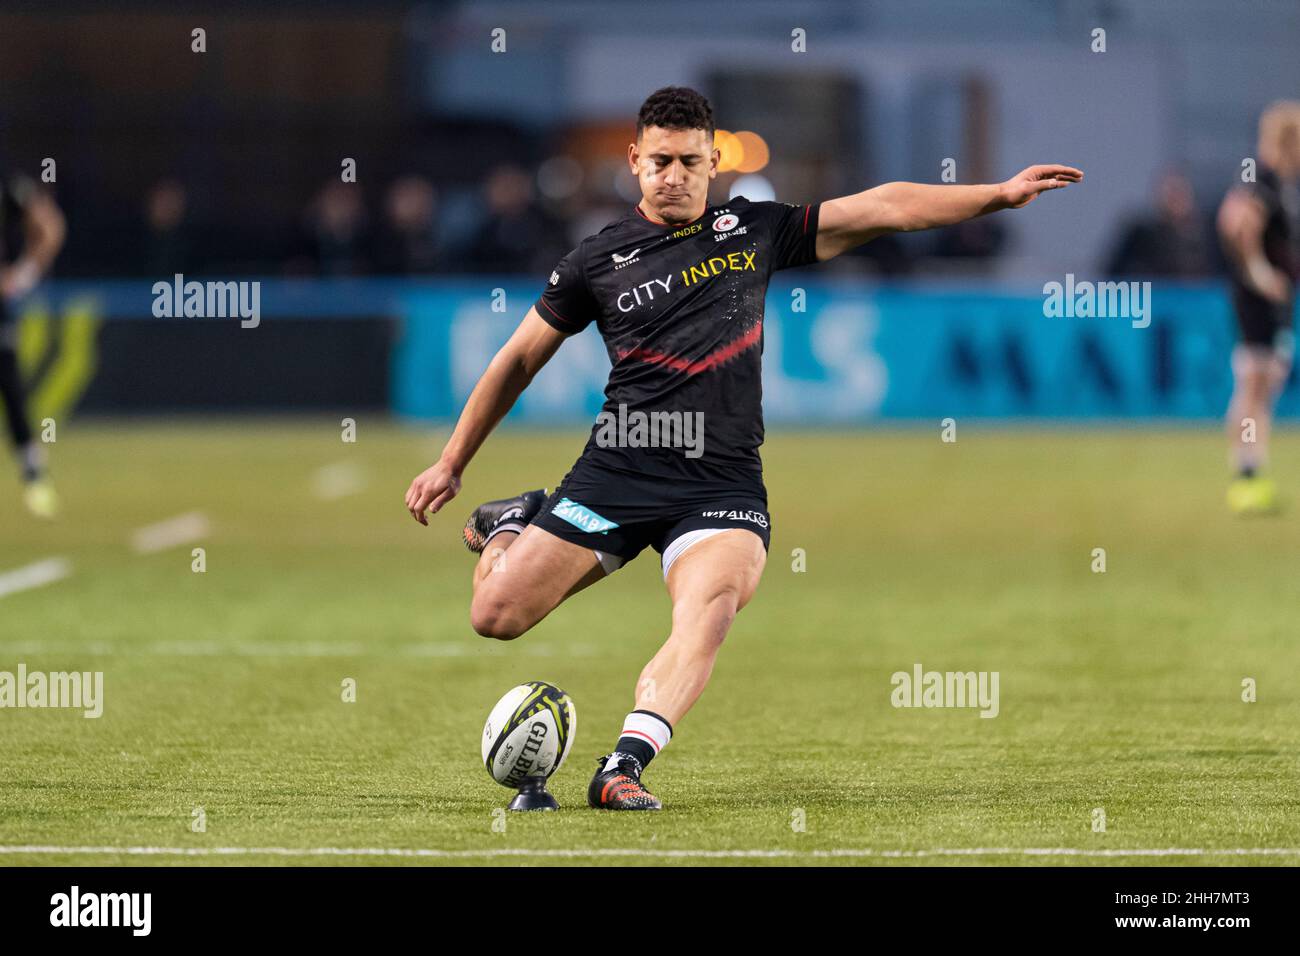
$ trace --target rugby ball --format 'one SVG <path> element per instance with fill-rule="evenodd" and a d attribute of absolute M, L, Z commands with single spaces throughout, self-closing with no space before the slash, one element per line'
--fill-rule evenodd
<path fill-rule="evenodd" d="M 482 758 L 486 768 L 495 781 L 507 787 L 518 788 L 528 776 L 548 778 L 560 768 L 572 745 L 576 729 L 576 709 L 568 695 L 553 685 L 538 680 L 511 688 L 493 707 L 487 719 L 482 736 Z"/>

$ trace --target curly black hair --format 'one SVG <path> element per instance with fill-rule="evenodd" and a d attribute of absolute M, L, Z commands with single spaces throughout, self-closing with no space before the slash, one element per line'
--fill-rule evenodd
<path fill-rule="evenodd" d="M 715 128 L 712 109 L 707 99 L 695 90 L 685 87 L 669 86 L 658 89 L 649 96 L 640 108 L 637 121 L 636 135 L 639 140 L 643 129 L 648 126 L 655 126 L 667 129 L 704 129 L 712 136 L 715 132 Z"/>

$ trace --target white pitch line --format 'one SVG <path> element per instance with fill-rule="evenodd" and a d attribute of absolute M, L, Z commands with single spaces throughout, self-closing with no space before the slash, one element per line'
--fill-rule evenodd
<path fill-rule="evenodd" d="M 303 643 L 241 642 L 229 644 L 208 640 L 183 641 L 179 640 L 157 641 L 142 645 L 115 644 L 105 641 L 64 641 L 30 640 L 13 642 L 0 640 L 0 652 L 12 654 L 83 653 L 110 656 L 114 654 L 177 657 L 280 657 L 307 658 L 397 656 L 420 658 L 467 657 L 478 654 L 493 655 L 506 653 L 498 642 L 485 643 L 483 639 L 468 636 L 462 640 L 408 643 L 394 646 L 372 645 L 356 642 L 307 642 Z M 533 643 L 510 652 L 531 657 L 594 657 L 602 655 L 602 649 L 596 645 L 583 643 L 557 646 Z"/>
<path fill-rule="evenodd" d="M 131 537 L 131 546 L 137 554 L 149 554 L 161 551 L 200 539 L 208 535 L 210 531 L 210 524 L 206 515 L 200 512 L 190 512 L 135 530 Z"/>
<path fill-rule="evenodd" d="M 1084 849 L 1063 847 L 1049 848 L 944 848 L 913 850 L 842 849 L 797 851 L 776 849 L 722 850 L 666 850 L 623 848 L 591 849 L 549 849 L 499 848 L 476 850 L 457 850 L 410 848 L 350 848 L 328 847 L 304 848 L 266 847 L 50 846 L 16 846 L 0 846 L 0 855 L 182 856 L 187 857 L 249 856 L 260 855 L 288 857 L 373 857 L 450 859 L 526 857 L 537 858 L 582 858 L 619 857 L 686 859 L 821 859 L 854 858 L 901 859 L 937 857 L 1018 856 L 1120 857 L 1221 856 L 1300 856 L 1300 848 L 1219 848 Z"/>
<path fill-rule="evenodd" d="M 87 642 L 34 640 L 12 642 L 0 641 L 0 652 L 16 654 L 86 653 L 109 656 L 114 654 L 174 657 L 259 657 L 316 658 L 387 656 L 422 658 L 469 657 L 482 648 L 485 655 L 499 653 L 496 645 L 484 645 L 481 638 L 458 641 L 413 643 L 393 646 L 369 645 L 359 642 L 307 642 L 303 643 L 243 642 L 227 644 L 216 641 L 157 641 L 138 646 L 100 641 Z M 597 656 L 592 645 L 553 648 L 549 645 L 533 644 L 520 649 L 518 653 L 531 657 L 551 657 L 562 655 L 589 657 Z"/>
<path fill-rule="evenodd" d="M 61 557 L 54 557 L 37 562 L 0 574 L 0 598 L 16 593 L 53 583 L 69 576 L 72 570 L 72 564 L 68 559 Z"/>
<path fill-rule="evenodd" d="M 368 486 L 368 479 L 364 470 L 353 461 L 340 461 L 317 469 L 314 473 L 311 481 L 313 493 L 318 499 L 328 501 L 336 500 L 362 492 Z"/>

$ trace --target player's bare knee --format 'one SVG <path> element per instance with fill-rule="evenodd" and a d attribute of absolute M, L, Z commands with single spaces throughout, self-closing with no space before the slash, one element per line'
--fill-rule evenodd
<path fill-rule="evenodd" d="M 475 617 L 471 615 L 471 625 L 474 631 L 481 637 L 503 641 L 509 641 L 519 638 L 528 628 L 524 623 L 507 615 Z"/>
<path fill-rule="evenodd" d="M 481 600 L 476 598 L 471 605 L 471 628 L 481 636 L 502 641 L 512 640 L 520 636 L 530 628 L 533 622 L 507 602 L 496 598 L 489 597 Z"/>

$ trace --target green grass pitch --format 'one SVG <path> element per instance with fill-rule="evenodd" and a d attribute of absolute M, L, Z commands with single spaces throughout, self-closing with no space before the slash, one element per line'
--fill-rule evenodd
<path fill-rule="evenodd" d="M 667 634 L 670 608 L 653 551 L 579 596 L 513 644 L 480 639 L 467 626 L 471 558 L 458 539 L 464 516 L 477 502 L 560 480 L 582 445 L 583 433 L 498 432 L 469 469 L 461 496 L 426 529 L 411 521 L 401 502 L 411 477 L 429 463 L 443 436 L 362 418 L 354 445 L 341 442 L 338 418 L 285 421 L 69 424 L 61 428 L 52 463 L 67 509 L 57 524 L 38 524 L 21 511 L 13 478 L 0 480 L 0 573 L 57 555 L 73 562 L 70 578 L 0 599 L 0 669 L 104 671 L 105 715 L 96 721 L 67 710 L 0 709 L 0 864 L 701 863 L 962 864 L 1289 863 L 1300 855 L 1124 856 L 914 855 L 932 849 L 1227 850 L 1300 848 L 1300 587 L 1297 516 L 1235 520 L 1224 509 L 1225 455 L 1217 429 L 987 428 L 965 422 L 951 445 L 934 428 L 771 434 L 763 452 L 775 532 L 763 583 L 732 629 L 709 688 L 646 777 L 667 808 L 660 814 L 598 814 L 583 803 L 594 756 L 611 749 L 641 667 Z M 482 720 L 501 692 L 529 678 L 554 682 L 574 696 L 579 715 L 575 749 L 552 784 L 561 812 L 502 817 L 509 793 L 491 781 L 478 758 Z M 999 672 L 1001 713 L 891 707 L 891 674 L 919 663 L 927 670 Z M 16 852 L 13 847 L 357 848 L 456 851 L 452 856 L 102 855 Z M 191 544 L 141 556 L 129 546 L 133 530 L 193 510 L 209 517 L 205 573 L 192 572 Z M 340 499 L 317 498 L 312 475 L 343 462 L 364 486 Z M 1278 434 L 1277 475 L 1300 477 L 1296 435 Z M 1092 572 L 1093 548 L 1106 549 L 1106 573 Z M 1257 681 L 1257 702 L 1242 701 L 1243 678 Z M 356 680 L 357 702 L 342 701 L 344 679 Z M 806 551 L 806 571 L 791 570 L 795 548 Z M 192 832 L 195 808 L 204 810 L 207 831 Z M 1105 832 L 1093 832 L 1095 807 L 1105 811 Z"/>

